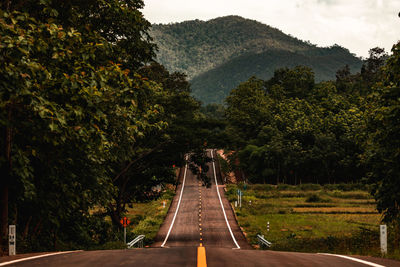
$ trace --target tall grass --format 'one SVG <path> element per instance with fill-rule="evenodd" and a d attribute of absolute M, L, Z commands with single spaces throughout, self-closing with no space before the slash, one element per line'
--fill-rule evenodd
<path fill-rule="evenodd" d="M 244 192 L 242 209 L 236 208 L 236 214 L 240 225 L 244 230 L 249 241 L 253 246 L 258 247 L 256 234 L 262 234 L 273 243 L 271 249 L 276 250 L 310 252 L 322 252 L 348 254 L 371 255 L 376 256 L 380 255 L 379 242 L 379 227 L 381 216 L 376 210 L 376 205 L 368 190 L 368 186 L 360 184 L 347 184 L 327 185 L 305 184 L 296 186 L 290 185 L 283 185 L 256 184 L 247 186 L 247 190 L 243 189 L 243 185 L 227 185 L 227 197 L 232 202 L 237 199 L 236 192 L 237 188 L 242 188 Z M 392 258 L 397 250 L 393 240 Z M 270 232 L 266 231 L 268 221 L 270 225 Z"/>

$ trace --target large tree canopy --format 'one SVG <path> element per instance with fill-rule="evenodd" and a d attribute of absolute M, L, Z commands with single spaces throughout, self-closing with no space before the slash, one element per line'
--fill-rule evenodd
<path fill-rule="evenodd" d="M 8 224 L 17 224 L 20 249 L 43 250 L 66 248 L 87 248 L 113 239 L 112 227 L 103 218 L 108 214 L 116 226 L 128 202 L 154 197 L 151 188 L 156 185 L 174 182 L 173 165 L 183 166 L 183 154 L 202 146 L 203 140 L 199 138 L 201 131 L 196 131 L 195 122 L 199 117 L 199 104 L 190 95 L 190 87 L 184 75 L 177 73 L 170 73 L 157 63 L 150 64 L 154 54 L 153 47 L 146 32 L 150 25 L 138 10 L 144 6 L 142 1 L 46 1 L 6 1 L 1 3 L 0 18 L 0 107 L 1 148 L 0 163 L 2 174 L 0 182 L 0 213 L 1 247 L 5 248 L 5 238 Z"/>
<path fill-rule="evenodd" d="M 371 167 L 370 179 L 375 184 L 373 193 L 377 201 L 378 210 L 384 214 L 384 220 L 388 222 L 395 221 L 399 222 L 400 218 L 400 156 L 400 59 L 400 42 L 392 48 L 393 55 L 388 58 L 387 63 L 381 70 L 383 79 L 376 86 L 378 91 L 373 96 L 376 101 L 376 107 L 371 113 L 369 129 L 371 133 L 367 156 L 368 162 Z"/>
<path fill-rule="evenodd" d="M 292 69 L 282 69 L 275 71 L 275 75 L 269 81 L 264 81 L 253 78 L 241 84 L 233 90 L 227 100 L 227 131 L 232 143 L 231 149 L 235 151 L 240 161 L 240 165 L 246 176 L 251 182 L 286 183 L 299 183 L 304 182 L 325 183 L 344 182 L 360 180 L 365 170 L 360 162 L 360 156 L 363 151 L 360 139 L 355 138 L 362 130 L 365 125 L 362 119 L 364 115 L 357 102 L 352 102 L 345 93 L 338 93 L 334 82 L 315 83 L 312 70 L 308 68 L 299 66 Z"/>

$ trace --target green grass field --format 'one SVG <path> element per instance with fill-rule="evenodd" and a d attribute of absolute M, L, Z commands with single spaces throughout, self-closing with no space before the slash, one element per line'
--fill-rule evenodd
<path fill-rule="evenodd" d="M 370 255 L 380 255 L 379 232 L 379 227 L 381 216 L 376 209 L 375 201 L 363 185 L 329 185 L 323 186 L 311 184 L 305 184 L 297 186 L 281 185 L 277 186 L 269 185 L 247 185 L 245 191 L 245 186 L 229 184 L 226 188 L 229 201 L 233 204 L 237 199 L 237 189 L 241 188 L 244 193 L 242 200 L 242 208 L 235 208 L 237 219 L 247 238 L 254 247 L 258 248 L 256 234 L 263 234 L 267 240 L 274 244 L 270 249 L 290 251 L 317 252 Z M 270 225 L 269 233 L 267 229 L 268 221 Z M 391 240 L 389 235 L 389 245 Z"/>
<path fill-rule="evenodd" d="M 142 203 L 133 203 L 132 208 L 128 208 L 127 217 L 131 222 L 130 226 L 127 229 L 127 240 L 128 242 L 135 237 L 142 234 L 146 236 L 144 241 L 145 245 L 150 245 L 154 240 L 159 229 L 163 222 L 175 193 L 173 189 L 167 189 L 162 195 L 159 199 L 148 202 Z M 165 206 L 164 208 L 163 202 L 165 202 Z"/>

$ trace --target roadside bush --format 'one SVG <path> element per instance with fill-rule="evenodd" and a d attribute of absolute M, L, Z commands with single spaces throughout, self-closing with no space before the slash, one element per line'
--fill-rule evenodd
<path fill-rule="evenodd" d="M 305 201 L 309 203 L 313 203 L 317 202 L 319 203 L 323 203 L 332 202 L 330 201 L 332 200 L 323 198 L 319 195 L 314 193 L 315 194 L 312 194 L 308 195 L 308 196 Z"/>
<path fill-rule="evenodd" d="M 277 190 L 283 191 L 286 190 L 295 190 L 296 186 L 291 185 L 287 184 L 278 184 L 277 186 Z"/>
<path fill-rule="evenodd" d="M 304 191 L 317 191 L 322 189 L 321 185 L 317 184 L 303 184 L 299 185 L 299 188 Z"/>
<path fill-rule="evenodd" d="M 276 186 L 269 184 L 253 184 L 255 185 L 251 185 L 250 184 L 249 189 L 256 191 L 271 191 L 276 189 Z"/>
<path fill-rule="evenodd" d="M 359 183 L 341 183 L 339 184 L 325 184 L 323 187 L 325 190 L 330 191 L 338 190 L 347 192 L 348 191 L 354 191 L 359 190 L 366 191 L 370 191 L 370 186 L 365 184 Z"/>

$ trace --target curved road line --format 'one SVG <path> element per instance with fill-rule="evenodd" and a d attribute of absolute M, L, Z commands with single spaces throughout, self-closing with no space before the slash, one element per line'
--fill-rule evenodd
<path fill-rule="evenodd" d="M 216 177 L 215 164 L 213 159 L 212 165 L 213 164 L 214 179 L 215 179 L 216 188 L 219 199 L 223 213 L 226 223 L 232 238 L 238 250 L 240 247 L 237 242 L 234 236 L 228 221 L 227 218 L 223 204 L 221 198 L 219 191 L 218 185 Z M 214 159 L 213 156 L 213 150 L 211 150 L 211 158 Z"/>
<path fill-rule="evenodd" d="M 366 261 L 360 259 L 347 256 L 335 254 L 323 253 L 319 253 L 317 254 L 324 255 L 339 257 L 344 258 L 349 260 L 361 263 L 367 265 L 375 267 L 385 267 L 385 266 L 378 264 Z"/>
<path fill-rule="evenodd" d="M 11 261 L 0 263 L 0 266 L 5 266 L 11 264 L 17 263 L 19 262 L 31 260 L 46 257 L 56 255 L 70 253 L 81 252 L 84 250 L 78 250 L 76 251 L 66 251 L 53 253 L 41 255 L 30 257 L 19 259 Z"/>
<path fill-rule="evenodd" d="M 164 246 L 167 241 L 174 224 L 177 214 L 178 213 L 181 201 L 184 188 L 185 184 L 187 169 L 187 164 L 186 162 L 185 168 L 184 177 L 183 179 L 181 191 L 179 199 L 175 213 L 169 229 L 165 239 L 161 246 L 161 247 L 165 247 Z M 186 159 L 187 161 L 187 156 Z"/>

